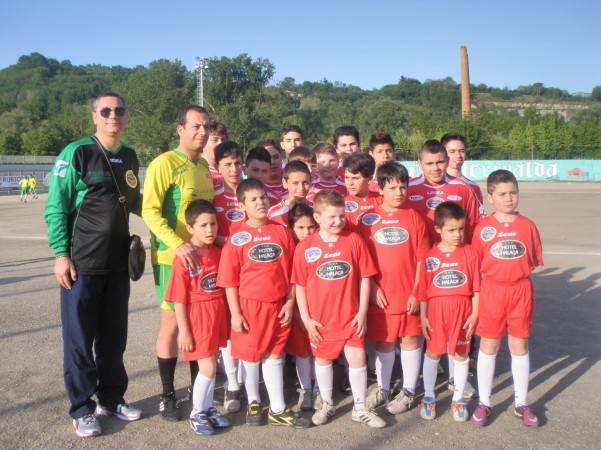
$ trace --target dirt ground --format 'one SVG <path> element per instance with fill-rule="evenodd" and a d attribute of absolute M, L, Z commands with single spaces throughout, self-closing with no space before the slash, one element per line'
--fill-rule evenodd
<path fill-rule="evenodd" d="M 481 429 L 469 424 L 454 423 L 449 413 L 450 395 L 443 378 L 439 378 L 437 410 L 439 417 L 431 422 L 420 419 L 417 409 L 396 417 L 380 409 L 388 427 L 376 431 L 350 421 L 350 398 L 338 394 L 339 412 L 327 426 L 298 430 L 268 426 L 251 429 L 245 426 L 243 413 L 230 415 L 234 426 L 209 438 L 199 437 L 190 430 L 187 421 L 167 424 L 158 415 L 159 380 L 154 349 L 159 317 L 150 268 L 139 282 L 132 283 L 129 322 L 129 338 L 125 361 L 130 378 L 127 400 L 144 411 L 143 420 L 127 423 L 111 418 L 101 417 L 103 435 L 85 441 L 76 437 L 68 413 L 68 404 L 62 380 L 62 350 L 58 286 L 53 275 L 54 258 L 47 244 L 43 214 L 44 196 L 20 205 L 18 196 L 0 197 L 0 377 L 0 448 L 6 448 L 188 448 L 201 447 L 224 448 L 390 448 L 394 447 L 429 448 L 600 448 L 601 430 L 597 424 L 601 373 L 601 244 L 601 184 L 522 183 L 520 211 L 538 224 L 543 240 L 545 267 L 537 269 L 533 275 L 536 303 L 531 342 L 531 366 L 530 401 L 541 421 L 541 427 L 534 429 L 525 428 L 512 412 L 513 397 L 509 355 L 505 343 L 499 355 L 493 393 L 493 410 L 488 427 Z M 188 378 L 188 366 L 180 363 L 177 372 L 178 397 L 184 399 Z M 148 240 L 148 231 L 138 217 L 132 219 L 132 230 Z M 287 390 L 289 405 L 296 399 L 293 387 Z M 191 405 L 183 400 L 180 405 L 186 418 Z M 477 405 L 475 400 L 469 403 L 470 412 Z"/>

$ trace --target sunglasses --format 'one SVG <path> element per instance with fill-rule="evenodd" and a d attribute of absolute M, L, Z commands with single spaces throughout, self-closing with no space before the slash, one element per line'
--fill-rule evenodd
<path fill-rule="evenodd" d="M 117 117 L 123 117 L 127 112 L 126 108 L 124 107 L 117 107 L 113 109 L 109 108 L 104 108 L 99 111 L 99 114 L 104 118 L 108 118 L 113 110 Z"/>

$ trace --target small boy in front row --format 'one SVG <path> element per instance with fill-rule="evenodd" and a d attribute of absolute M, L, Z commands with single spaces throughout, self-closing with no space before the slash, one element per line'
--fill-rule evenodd
<path fill-rule="evenodd" d="M 528 339 L 530 334 L 533 309 L 533 289 L 530 274 L 536 267 L 543 265 L 541 240 L 535 224 L 517 211 L 519 197 L 518 182 L 513 174 L 506 170 L 498 170 L 491 173 L 487 180 L 487 198 L 494 208 L 494 213 L 481 221 L 475 229 L 472 244 L 481 257 L 482 284 L 479 322 L 475 333 L 481 337 L 477 367 L 480 402 L 469 421 L 474 425 L 486 426 L 491 406 L 491 395 L 496 359 L 501 339 L 507 329 L 514 388 L 514 413 L 528 427 L 539 427 L 539 420 L 530 407 L 527 400 L 530 366 Z"/>
<path fill-rule="evenodd" d="M 225 289 L 231 316 L 231 356 L 242 361 L 245 372 L 245 384 L 248 401 L 246 424 L 252 426 L 261 425 L 261 403 L 259 391 L 259 365 L 262 361 L 262 372 L 270 403 L 268 418 L 270 424 L 306 428 L 311 422 L 286 408 L 283 389 L 282 354 L 289 335 L 294 303 L 290 285 L 290 272 L 294 246 L 293 238 L 287 228 L 268 219 L 267 214 L 269 205 L 263 184 L 258 179 L 250 178 L 241 182 L 236 191 L 240 209 L 246 213 L 247 221 L 232 234 L 224 246 L 216 284 Z"/>
<path fill-rule="evenodd" d="M 174 303 L 179 335 L 179 348 L 183 353 L 184 361 L 198 361 L 199 371 L 194 383 L 192 396 L 193 406 L 190 416 L 190 426 L 198 435 L 212 435 L 215 428 L 226 428 L 231 424 L 212 405 L 215 386 L 216 364 L 216 356 L 220 346 L 225 346 L 227 339 L 225 302 L 223 289 L 216 287 L 217 270 L 219 265 L 221 250 L 213 244 L 217 236 L 217 213 L 214 206 L 206 200 L 196 200 L 191 202 L 185 212 L 186 228 L 191 235 L 191 242 L 201 264 L 198 270 L 186 267 L 179 258 L 175 259 L 171 270 L 171 274 L 165 297 L 169 301 Z"/>
<path fill-rule="evenodd" d="M 301 317 L 310 337 L 312 350 L 316 360 L 315 372 L 322 401 L 312 420 L 315 425 L 324 425 L 335 413 L 333 398 L 333 373 L 332 360 L 338 358 L 343 349 L 349 365 L 349 378 L 354 400 L 352 420 L 376 428 L 383 428 L 386 424 L 375 412 L 366 408 L 367 371 L 363 337 L 366 330 L 366 318 L 369 300 L 370 278 L 377 272 L 366 245 L 358 234 L 344 231 L 345 221 L 345 207 L 343 195 L 333 190 L 326 189 L 317 193 L 314 200 L 314 217 L 320 228 L 318 232 L 301 241 L 296 248 L 291 282 L 296 285 L 296 297 Z"/>
<path fill-rule="evenodd" d="M 436 206 L 434 217 L 435 231 L 440 235 L 441 241 L 433 246 L 427 254 L 420 276 L 418 297 L 420 301 L 420 311 L 422 332 L 426 340 L 426 353 L 423 364 L 424 398 L 420 405 L 420 415 L 423 419 L 430 420 L 436 418 L 435 397 L 435 388 L 437 373 L 437 368 L 441 355 L 447 353 L 453 356 L 455 375 L 455 388 L 452 399 L 451 413 L 455 421 L 464 422 L 468 420 L 467 406 L 463 396 L 469 372 L 469 354 L 470 343 L 478 318 L 478 309 L 480 285 L 480 268 L 477 253 L 471 246 L 463 243 L 466 218 L 466 213 L 460 205 L 454 202 L 443 202 Z"/>

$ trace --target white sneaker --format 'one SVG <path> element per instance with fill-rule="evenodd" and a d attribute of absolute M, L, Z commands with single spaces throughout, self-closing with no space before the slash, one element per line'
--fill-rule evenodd
<path fill-rule="evenodd" d="M 113 410 L 109 409 L 98 404 L 96 410 L 96 414 L 100 416 L 114 416 L 121 420 L 128 421 L 133 421 L 137 420 L 141 418 L 142 412 L 140 409 L 133 407 L 126 403 L 116 405 L 118 406 Z"/>
<path fill-rule="evenodd" d="M 328 403 L 322 400 L 320 407 L 314 414 L 312 417 L 313 424 L 318 426 L 326 424 L 331 417 L 335 415 L 335 406 Z"/>
<path fill-rule="evenodd" d="M 387 404 L 386 408 L 389 413 L 394 414 L 398 414 L 403 413 L 411 409 L 414 400 L 414 396 L 407 389 L 403 389 L 398 395 Z"/>
<path fill-rule="evenodd" d="M 352 421 L 363 423 L 367 425 L 372 428 L 383 428 L 386 426 L 386 422 L 374 411 L 369 409 L 357 410 L 353 406 L 352 415 Z"/>
<path fill-rule="evenodd" d="M 101 428 L 99 422 L 93 414 L 88 414 L 84 416 L 73 420 L 73 425 L 76 431 L 76 435 L 83 438 L 96 436 L 101 434 Z"/>
<path fill-rule="evenodd" d="M 367 409 L 374 409 L 385 403 L 389 402 L 391 400 L 391 396 L 390 392 L 380 387 L 376 387 L 378 388 L 373 389 L 367 397 L 366 396 L 365 405 Z"/>

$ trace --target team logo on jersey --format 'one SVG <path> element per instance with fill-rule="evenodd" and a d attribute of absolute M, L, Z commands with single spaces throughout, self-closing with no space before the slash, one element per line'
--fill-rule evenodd
<path fill-rule="evenodd" d="M 411 195 L 409 198 L 410 201 L 418 201 L 423 200 L 424 197 L 420 195 Z"/>
<path fill-rule="evenodd" d="M 218 214 L 219 213 L 220 213 L 224 211 L 224 208 L 223 207 L 215 206 L 215 208 Z"/>
<path fill-rule="evenodd" d="M 453 201 L 458 202 L 462 200 L 462 197 L 458 195 L 450 195 L 446 198 L 450 201 Z"/>
<path fill-rule="evenodd" d="M 201 272 L 202 270 L 202 266 L 199 265 L 196 269 L 190 266 L 188 266 L 188 270 L 190 277 L 194 277 L 198 276 Z"/>
<path fill-rule="evenodd" d="M 358 205 L 356 202 L 352 201 L 346 201 L 345 204 L 345 211 L 348 212 L 354 212 L 358 209 Z"/>
<path fill-rule="evenodd" d="M 516 259 L 522 257 L 526 252 L 526 248 L 523 243 L 513 240 L 506 240 L 495 243 L 491 248 L 490 252 L 492 256 L 501 259 Z"/>
<path fill-rule="evenodd" d="M 125 174 L 125 179 L 128 186 L 132 188 L 136 188 L 138 184 L 138 180 L 133 171 L 132 170 L 128 170 Z"/>
<path fill-rule="evenodd" d="M 217 273 L 211 273 L 202 278 L 200 285 L 202 290 L 206 292 L 216 292 L 220 290 L 220 288 L 216 286 Z"/>
<path fill-rule="evenodd" d="M 438 204 L 439 204 L 445 201 L 444 200 L 438 197 L 434 197 L 429 199 L 426 201 L 426 206 L 430 209 L 434 210 Z"/>
<path fill-rule="evenodd" d="M 255 261 L 260 262 L 271 262 L 277 260 L 281 255 L 283 251 L 282 247 L 276 244 L 272 243 L 265 243 L 254 246 L 250 249 L 248 253 L 249 258 Z"/>
<path fill-rule="evenodd" d="M 69 162 L 62 160 L 57 160 L 55 164 L 54 175 L 58 177 L 64 178 L 66 176 L 66 172 L 69 165 Z"/>
<path fill-rule="evenodd" d="M 467 276 L 461 272 L 457 270 L 445 270 L 436 275 L 433 280 L 434 285 L 439 288 L 453 288 L 458 287 L 464 285 L 467 281 Z"/>
<path fill-rule="evenodd" d="M 406 241 L 409 237 L 409 233 L 405 229 L 397 227 L 390 227 L 386 228 L 383 228 L 377 231 L 374 235 L 375 241 L 381 244 L 386 245 L 397 245 L 402 243 Z"/>
<path fill-rule="evenodd" d="M 428 257 L 430 258 L 426 258 L 425 265 L 426 270 L 429 272 L 433 272 L 437 270 L 440 266 L 440 261 L 438 258 L 434 257 Z"/>
<path fill-rule="evenodd" d="M 480 235 L 481 239 L 485 242 L 487 242 L 494 238 L 496 234 L 496 229 L 493 227 L 485 227 L 481 230 Z"/>
<path fill-rule="evenodd" d="M 239 232 L 234 234 L 231 238 L 232 245 L 241 246 L 249 242 L 250 242 L 252 237 L 250 233 L 246 232 Z"/>
<path fill-rule="evenodd" d="M 343 261 L 331 261 L 323 264 L 319 266 L 316 273 L 318 277 L 324 280 L 336 280 L 344 278 L 350 273 L 351 269 L 351 265 Z"/>
<path fill-rule="evenodd" d="M 313 247 L 305 250 L 305 260 L 309 263 L 311 263 L 317 260 L 321 257 L 322 253 L 321 249 L 317 247 Z"/>
<path fill-rule="evenodd" d="M 238 222 L 244 219 L 246 214 L 242 211 L 237 209 L 233 209 L 226 212 L 226 218 L 230 221 L 234 222 Z"/>
<path fill-rule="evenodd" d="M 364 224 L 369 226 L 372 225 L 380 220 L 380 216 L 378 214 L 374 213 L 366 213 L 361 216 L 361 222 Z"/>

